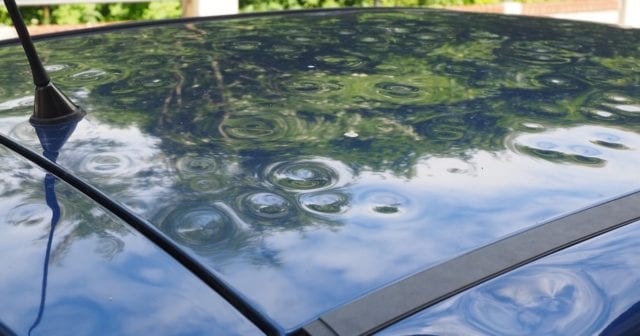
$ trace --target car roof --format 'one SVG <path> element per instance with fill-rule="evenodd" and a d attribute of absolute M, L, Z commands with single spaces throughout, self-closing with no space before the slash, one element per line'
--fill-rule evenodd
<path fill-rule="evenodd" d="M 0 294 L 3 303 L 0 307 L 0 334 L 8 335 L 119 334 L 209 334 L 260 335 L 260 331 L 221 297 L 162 250 L 113 214 L 80 192 L 4 146 L 0 145 L 0 233 L 0 267 L 3 271 L 0 280 Z"/>
<path fill-rule="evenodd" d="M 66 144 L 58 163 L 153 225 L 284 330 L 294 330 L 328 311 L 381 287 L 538 224 L 638 189 L 640 178 L 634 171 L 640 162 L 638 63 L 638 31 L 574 22 L 425 10 L 396 10 L 311 12 L 178 22 L 46 39 L 36 43 L 53 78 L 88 114 Z M 6 98 L 0 105 L 1 131 L 26 146 L 38 149 L 38 141 L 28 122 L 31 90 L 26 62 L 17 45 L 0 49 L 3 60 L 0 84 Z"/>
<path fill-rule="evenodd" d="M 536 261 L 473 288 L 412 316 L 383 331 L 380 335 L 403 335 L 430 334 L 434 335 L 451 333 L 468 335 L 489 334 L 565 335 L 570 334 L 631 335 L 638 332 L 638 314 L 640 291 L 637 284 L 640 279 L 637 254 L 637 242 L 640 237 L 640 222 L 636 221 L 627 226 L 565 249 L 548 257 Z"/>

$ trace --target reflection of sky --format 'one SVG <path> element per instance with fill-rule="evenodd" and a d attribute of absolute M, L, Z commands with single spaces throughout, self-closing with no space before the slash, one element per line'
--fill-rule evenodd
<path fill-rule="evenodd" d="M 342 162 L 320 158 L 283 161 L 276 163 L 300 168 L 301 163 L 311 164 L 306 168 L 323 167 L 349 177 L 331 184 L 331 188 L 286 191 L 278 187 L 279 180 L 274 176 L 266 186 L 248 177 L 265 173 L 234 172 L 245 177 L 235 182 L 283 195 L 294 202 L 302 195 L 333 190 L 347 196 L 350 201 L 345 211 L 337 214 L 314 213 L 306 217 L 311 226 L 294 226 L 292 230 L 273 230 L 255 226 L 237 207 L 233 194 L 214 194 L 207 196 L 225 205 L 219 208 L 237 221 L 244 220 L 238 227 L 245 239 L 216 248 L 217 253 L 203 253 L 202 260 L 224 274 L 225 278 L 286 325 L 290 326 L 373 288 L 528 226 L 632 189 L 630 181 L 638 181 L 633 169 L 640 164 L 640 155 L 634 155 L 640 147 L 640 137 L 633 133 L 611 128 L 586 126 L 514 136 L 506 146 L 526 142 L 533 137 L 586 145 L 601 132 L 613 135 L 629 149 L 598 147 L 598 156 L 607 162 L 604 166 L 572 165 L 569 169 L 544 159 L 521 154 L 517 149 L 496 152 L 478 151 L 465 158 L 425 157 L 415 166 L 415 176 L 405 179 L 389 173 L 363 170 L 353 177 Z M 181 167 L 173 164 L 182 158 L 166 157 L 157 146 L 157 141 L 133 127 L 115 130 L 94 120 L 80 125 L 61 156 L 62 164 L 69 166 L 88 180 L 115 194 L 124 203 L 130 202 L 146 217 L 157 218 L 152 214 L 165 211 L 158 203 L 170 206 L 174 202 L 188 214 L 189 203 L 196 209 L 202 209 L 202 203 L 216 207 L 206 197 L 196 196 L 200 203 L 181 202 L 177 187 Z M 76 161 L 98 152 L 107 143 L 110 154 L 123 160 L 103 161 L 109 170 L 91 169 Z M 86 140 L 87 133 L 100 138 L 97 148 Z M 380 205 L 393 209 L 388 214 L 376 210 Z M 295 211 L 304 213 L 304 208 L 294 203 Z M 337 228 L 324 226 L 331 222 L 340 223 Z M 265 164 L 265 171 L 279 170 Z M 151 169 L 158 174 L 140 174 Z M 122 161 L 127 162 L 128 168 L 117 165 Z M 276 262 L 270 261 L 275 254 Z"/>
<path fill-rule="evenodd" d="M 258 333 L 253 327 L 208 288 L 163 253 L 99 208 L 93 206 L 65 184 L 58 182 L 56 188 L 63 215 L 56 229 L 53 242 L 53 252 L 48 275 L 47 296 L 43 319 L 32 335 L 65 335 L 71 330 L 76 334 L 94 335 L 101 334 L 190 334 L 233 333 L 241 335 Z M 0 218 L 0 269 L 4 270 L 0 282 L 0 314 L 3 323 L 19 334 L 25 334 L 37 314 L 40 298 L 43 262 L 51 213 L 45 202 L 42 187 L 44 173 L 21 160 L 17 160 L 2 147 L 0 151 L 2 162 L 3 189 L 0 195 L 0 213 L 6 214 Z"/>
<path fill-rule="evenodd" d="M 237 157 L 214 152 L 210 160 L 193 161 L 199 156 L 188 152 L 183 156 L 163 153 L 158 140 L 135 127 L 115 128 L 90 118 L 81 122 L 62 152 L 59 162 L 163 228 L 171 228 L 160 222 L 170 217 L 178 225 L 172 237 L 180 242 L 181 234 L 192 235 L 214 230 L 205 223 L 186 232 L 178 214 L 188 216 L 189 210 L 218 209 L 235 223 L 234 235 L 208 251 L 194 247 L 194 252 L 259 305 L 286 327 L 290 327 L 379 286 L 509 234 L 545 220 L 633 189 L 640 180 L 634 172 L 640 164 L 640 135 L 615 128 L 588 126 L 521 133 L 507 139 L 507 150 L 470 152 L 463 158 L 441 156 L 419 158 L 413 177 L 399 177 L 392 173 L 360 168 L 355 176 L 346 163 L 326 158 L 294 158 L 265 163 L 251 171 L 239 166 Z M 256 191 L 276 193 L 292 204 L 296 216 L 290 229 L 279 229 L 274 219 L 256 222 L 238 207 L 237 196 Z M 596 156 L 605 163 L 595 166 L 572 162 L 556 162 L 519 151 L 522 145 L 534 145 L 553 143 L 561 150 L 581 149 L 581 153 Z M 347 198 L 349 203 L 338 213 L 307 212 L 299 202 L 305 195 L 334 192 Z M 193 185 L 183 186 L 182 179 L 213 178 L 221 181 L 220 190 L 189 190 Z M 18 123 L 11 134 L 30 144 L 32 135 Z M 603 139 L 621 144 L 608 146 L 594 144 Z M 305 178 L 313 178 L 311 185 L 305 185 Z M 15 123 L 20 118 L 5 118 Z"/>
<path fill-rule="evenodd" d="M 628 226 L 577 245 L 530 264 L 478 286 L 421 312 L 383 331 L 378 335 L 405 335 L 426 334 L 449 335 L 484 335 L 488 334 L 503 335 L 592 335 L 599 334 L 610 324 L 638 301 L 640 294 L 640 260 L 637 256 L 637 243 L 640 238 L 640 221 Z"/>
<path fill-rule="evenodd" d="M 474 24 L 460 25 L 460 15 L 418 12 L 307 17 L 291 21 L 268 18 L 145 28 L 42 42 L 57 66 L 54 79 L 89 112 L 62 152 L 58 162 L 150 221 L 208 265 L 286 328 L 291 328 L 363 293 L 524 228 L 639 187 L 640 137 L 637 132 L 637 89 L 629 83 L 628 69 L 601 55 L 628 54 L 635 37 L 620 31 L 610 38 L 608 28 L 594 26 L 584 35 L 577 25 L 474 16 Z M 37 149 L 37 140 L 27 121 L 30 85 L 26 80 L 0 103 L 0 131 Z M 0 72 L 2 83 L 19 82 L 10 71 Z M 87 45 L 101 45 L 114 53 L 87 50 Z M 594 41 L 613 39 L 625 42 L 600 44 Z M 22 57 L 17 48 L 6 57 Z M 78 47 L 86 51 L 78 60 Z"/>
<path fill-rule="evenodd" d="M 82 120 L 64 147 L 58 163 L 80 172 L 86 172 L 94 179 L 93 183 L 112 190 L 116 188 L 121 194 L 113 195 L 119 200 L 134 208 L 145 208 L 156 200 L 154 195 L 166 193 L 166 188 L 172 185 L 169 171 L 165 164 L 158 164 L 164 161 L 163 154 L 157 148 L 158 140 L 143 134 L 139 129 L 134 127 L 122 128 L 111 127 L 103 124 L 98 124 L 89 116 Z M 34 129 L 28 122 L 27 117 L 6 117 L 0 129 L 4 134 L 8 134 L 13 138 L 38 150 L 39 142 Z M 140 175 L 144 175 L 146 179 L 135 179 Z"/>

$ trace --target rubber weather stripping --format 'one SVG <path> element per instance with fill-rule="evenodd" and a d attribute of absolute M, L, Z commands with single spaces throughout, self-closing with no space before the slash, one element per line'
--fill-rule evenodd
<path fill-rule="evenodd" d="M 172 257 L 216 292 L 259 329 L 267 335 L 283 335 L 284 331 L 275 322 L 252 306 L 244 296 L 235 290 L 167 237 L 158 229 L 150 223 L 130 211 L 93 186 L 84 181 L 64 168 L 26 147 L 1 134 L 0 135 L 0 144 L 5 146 L 39 166 L 56 177 L 72 186 L 102 206 L 127 223 Z M 1 327 L 0 332 L 4 332 Z"/>
<path fill-rule="evenodd" d="M 299 335 L 324 336 L 349 335 L 369 335 L 381 330 L 413 314 L 491 279 L 568 247 L 634 222 L 640 219 L 640 190 L 548 222 L 513 235 L 465 254 L 382 288 L 325 314 L 304 326 L 294 334 Z"/>

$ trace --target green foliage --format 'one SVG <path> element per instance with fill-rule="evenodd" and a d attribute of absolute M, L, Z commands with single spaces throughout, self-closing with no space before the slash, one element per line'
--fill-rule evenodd
<path fill-rule="evenodd" d="M 124 128 L 134 125 L 162 140 L 163 151 L 173 157 L 215 149 L 237 159 L 238 166 L 254 167 L 257 161 L 286 155 L 307 157 L 319 156 L 352 163 L 354 171 L 363 167 L 410 177 L 418 159 L 426 157 L 465 157 L 473 150 L 503 151 L 512 131 L 527 130 L 530 123 L 562 128 L 593 123 L 639 128 L 638 113 L 624 110 L 638 95 L 640 68 L 637 55 L 639 38 L 633 31 L 615 30 L 611 27 L 581 24 L 566 28 L 566 22 L 528 20 L 512 17 L 449 15 L 433 12 L 390 11 L 385 13 L 366 12 L 336 17 L 313 15 L 305 16 L 249 18 L 99 34 L 59 40 L 42 41 L 38 46 L 44 59 L 67 65 L 53 73 L 59 86 L 69 93 L 80 86 L 91 95 L 74 97 L 79 104 L 91 107 L 94 119 Z M 0 57 L 17 70 L 0 72 L 4 99 L 22 99 L 31 88 L 27 63 L 17 46 L 0 50 Z M 517 150 L 549 161 L 599 166 L 603 160 L 561 152 L 541 151 L 526 146 Z M 76 49 L 87 45 L 101 45 L 98 49 L 85 51 L 79 60 Z M 131 34 L 134 44 L 123 44 L 123 34 Z M 29 114 L 27 105 L 10 113 Z M 474 18 L 469 24 L 460 24 L 461 20 Z M 511 35 L 512 26 L 522 30 Z"/>
<path fill-rule="evenodd" d="M 21 7 L 20 10 L 24 19 L 28 23 L 37 24 L 43 22 L 44 12 L 43 8 L 31 7 Z M 5 6 L 0 6 L 0 23 L 10 25 L 11 21 Z"/>
<path fill-rule="evenodd" d="M 164 2 L 154 2 L 150 3 L 143 13 L 142 18 L 146 20 L 150 20 L 172 18 L 180 17 L 182 13 L 180 2 L 176 1 L 168 1 Z"/>
<path fill-rule="evenodd" d="M 46 11 L 44 7 L 20 7 L 21 12 L 26 21 L 31 24 L 73 24 L 120 21 L 147 20 L 174 18 L 181 17 L 181 0 L 167 0 L 142 3 L 86 4 L 73 4 L 48 7 L 50 16 L 46 17 Z M 426 6 L 438 7 L 452 5 L 477 4 L 484 4 L 501 2 L 503 0 L 240 0 L 240 10 L 244 12 L 284 10 L 312 8 L 347 7 L 396 6 L 409 6 L 413 7 Z M 5 7 L 0 6 L 0 23 L 10 25 L 11 23 Z M 534 2 L 547 0 L 514 0 L 520 2 Z"/>
<path fill-rule="evenodd" d="M 98 9 L 96 4 L 79 5 L 73 4 L 75 5 L 60 5 L 51 12 L 52 19 L 52 23 L 63 24 L 94 23 L 102 20 L 102 14 Z"/>
<path fill-rule="evenodd" d="M 367 7 L 376 5 L 383 6 L 443 6 L 452 5 L 496 3 L 502 0 L 240 0 L 240 7 L 242 11 L 282 10 L 287 9 L 316 8 L 329 7 L 349 7 L 356 6 Z"/>
<path fill-rule="evenodd" d="M 34 24 L 75 24 L 117 21 L 148 20 L 172 18 L 176 18 L 181 16 L 181 5 L 179 0 L 169 0 L 143 3 L 87 4 L 73 4 L 54 6 L 48 6 L 50 17 L 46 17 L 46 11 L 44 7 L 20 7 L 20 10 L 27 23 Z M 11 22 L 5 7 L 1 5 L 0 10 L 0 23 L 10 25 Z"/>
<path fill-rule="evenodd" d="M 149 4 L 143 4 L 139 3 L 133 4 L 127 4 L 117 3 L 115 4 L 101 5 L 100 11 L 105 21 L 120 21 L 133 20 L 138 19 L 142 17 Z"/>

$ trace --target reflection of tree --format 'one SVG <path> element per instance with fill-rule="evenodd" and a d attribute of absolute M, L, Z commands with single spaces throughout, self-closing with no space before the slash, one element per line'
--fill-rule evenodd
<path fill-rule="evenodd" d="M 51 254 L 51 259 L 55 262 L 61 262 L 72 244 L 78 241 L 97 236 L 113 242 L 112 248 L 94 251 L 106 258 L 110 258 L 121 251 L 124 245 L 120 237 L 126 234 L 126 229 L 103 211 L 96 209 L 94 204 L 74 190 L 63 184 L 55 183 L 55 190 L 60 206 L 61 221 L 59 225 L 71 229 L 64 229 L 56 234 L 57 238 Z M 46 195 L 41 172 L 33 167 L 0 152 L 3 163 L 0 167 L 0 174 L 4 177 L 0 197 L 5 205 L 11 209 L 7 215 L 9 222 L 14 225 L 38 225 L 42 231 L 41 241 L 46 243 L 51 224 L 52 209 L 47 204 L 51 195 Z M 54 181 L 52 176 L 48 175 L 48 185 L 52 188 Z"/>
<path fill-rule="evenodd" d="M 469 148 L 499 149 L 504 144 L 499 135 L 530 119 L 563 125 L 583 122 L 589 117 L 581 113 L 593 91 L 588 84 L 598 78 L 598 70 L 612 79 L 625 70 L 633 56 L 628 55 L 618 68 L 609 56 L 612 43 L 592 42 L 574 36 L 574 29 L 587 30 L 594 36 L 610 40 L 612 28 L 575 24 L 558 32 L 558 23 L 532 21 L 529 25 L 517 23 L 510 18 L 495 19 L 476 15 L 472 25 L 458 25 L 460 16 L 427 12 L 429 17 L 402 13 L 346 15 L 336 18 L 311 17 L 285 20 L 257 19 L 192 25 L 185 29 L 153 31 L 162 35 L 181 35 L 175 49 L 155 47 L 166 39 L 162 36 L 154 36 L 139 55 L 141 65 L 148 57 L 182 73 L 169 82 L 182 88 L 183 104 L 162 105 L 165 113 L 147 114 L 144 129 L 171 141 L 176 148 L 201 144 L 227 153 L 249 151 L 259 142 L 261 151 L 280 155 L 282 147 L 295 151 L 297 155 L 324 155 L 343 159 L 356 166 L 405 171 L 423 154 L 463 153 Z M 148 97 L 160 96 L 151 92 L 136 99 L 128 95 L 108 95 L 109 101 L 127 100 L 127 107 L 153 104 Z M 616 90 L 633 91 L 614 83 L 600 83 L 599 91 Z M 98 91 L 113 92 L 122 80 L 103 84 Z M 342 136 L 352 129 L 359 137 L 350 139 Z M 634 52 L 617 45 L 618 53 L 627 54 Z M 154 81 L 136 77 L 137 82 Z M 624 33 L 624 38 L 638 37 Z M 134 68 L 131 73 L 143 71 Z"/>
<path fill-rule="evenodd" d="M 53 261 L 61 262 L 65 253 L 72 247 L 70 246 L 80 240 L 97 237 L 99 238 L 100 245 L 95 248 L 94 252 L 109 260 L 124 249 L 124 243 L 120 237 L 128 234 L 127 228 L 125 227 L 104 211 L 97 211 L 94 209 L 95 205 L 89 202 L 83 197 L 73 197 L 77 203 L 70 204 L 71 199 L 63 200 L 65 215 L 69 215 L 72 211 L 76 215 L 70 220 L 77 221 L 78 224 L 70 231 L 58 236 L 58 241 L 54 248 L 52 255 Z"/>
<path fill-rule="evenodd" d="M 637 62 L 638 33 L 604 26 L 507 17 L 457 14 L 425 10 L 353 13 L 349 14 L 252 18 L 161 26 L 41 42 L 46 60 L 65 66 L 51 76 L 91 113 L 91 117 L 114 128 L 140 128 L 146 135 L 159 139 L 157 156 L 149 155 L 150 167 L 124 179 L 95 175 L 90 178 L 110 194 L 120 196 L 126 204 L 142 190 L 158 187 L 167 195 L 157 203 L 167 206 L 176 202 L 172 196 L 177 193 L 227 202 L 239 197 L 222 186 L 232 185 L 263 190 L 264 184 L 254 169 L 267 163 L 302 157 L 327 157 L 347 163 L 356 173 L 361 170 L 388 171 L 410 177 L 418 159 L 428 156 L 454 156 L 464 159 L 472 151 L 505 149 L 505 137 L 513 130 L 523 130 L 522 123 L 533 122 L 560 128 L 587 123 L 621 125 L 638 131 L 638 114 L 616 110 L 616 97 L 638 97 Z M 26 69 L 0 73 L 2 97 L 13 98 L 24 96 L 30 84 L 22 78 L 27 69 L 18 48 L 3 48 L 0 56 Z M 211 158 L 218 161 L 216 171 L 186 176 L 177 166 L 186 157 Z M 276 231 L 337 224 L 304 215 L 296 218 L 297 226 L 263 229 Z M 122 139 L 92 140 L 91 150 L 114 152 L 129 145 Z M 237 251 L 259 234 L 242 236 Z M 581 160 L 581 158 L 556 158 L 554 153 L 545 153 L 552 161 Z M 3 116 L 16 114 L 25 108 L 1 112 Z M 79 152 L 83 146 L 79 140 L 70 147 Z M 299 195 L 276 189 L 293 200 Z M 91 234 L 78 228 L 75 235 Z"/>

